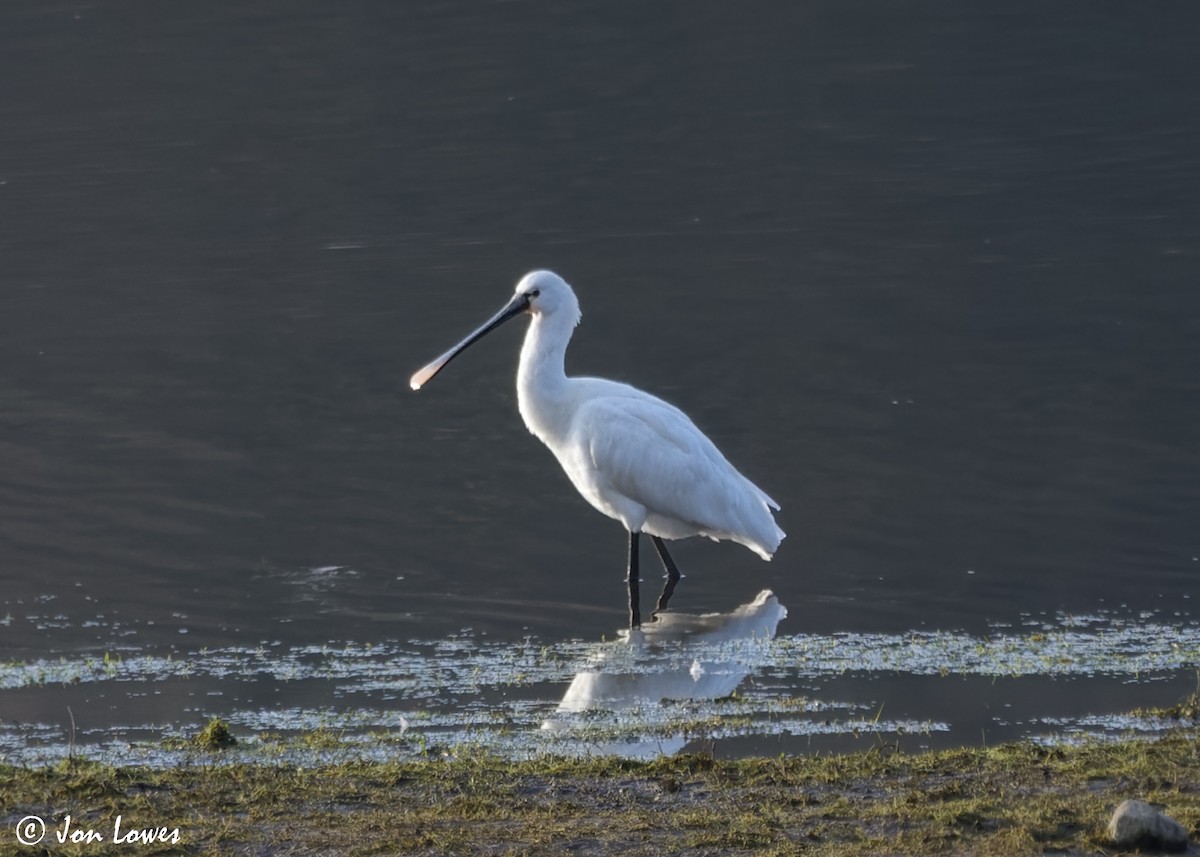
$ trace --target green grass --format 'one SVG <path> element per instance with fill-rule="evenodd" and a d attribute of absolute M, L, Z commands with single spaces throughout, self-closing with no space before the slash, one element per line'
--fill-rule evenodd
<path fill-rule="evenodd" d="M 311 767 L 278 763 L 192 765 L 169 769 L 117 768 L 82 761 L 46 768 L 0 768 L 0 854 L 15 846 L 14 824 L 24 815 L 42 815 L 53 832 L 67 811 L 78 824 L 109 832 L 118 813 L 127 826 L 179 827 L 180 845 L 137 847 L 137 853 L 246 854 L 597 854 L 910 854 L 1039 855 L 1049 852 L 1096 853 L 1107 850 L 1103 830 L 1114 806 L 1128 796 L 1159 803 L 1195 834 L 1200 828 L 1200 746 L 1196 729 L 1182 727 L 1150 741 L 1093 742 L 1076 747 L 1046 748 L 1029 744 L 908 754 L 878 748 L 861 753 L 722 761 L 703 756 L 679 756 L 648 762 L 604 758 L 509 761 L 480 752 L 412 761 L 343 763 Z M 109 843 L 65 844 L 49 853 L 97 855 L 132 852 Z M 332 737 L 321 733 L 311 744 L 321 747 Z M 24 847 L 15 853 L 48 853 Z"/>

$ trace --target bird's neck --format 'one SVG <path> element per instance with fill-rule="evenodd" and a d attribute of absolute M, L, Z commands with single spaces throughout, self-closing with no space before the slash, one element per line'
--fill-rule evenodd
<path fill-rule="evenodd" d="M 565 352 L 574 327 L 574 320 L 559 314 L 549 316 L 534 315 L 522 347 L 517 377 L 517 388 L 519 409 L 529 430 L 544 441 L 565 431 L 568 414 L 566 406 L 569 382 L 565 372 Z"/>

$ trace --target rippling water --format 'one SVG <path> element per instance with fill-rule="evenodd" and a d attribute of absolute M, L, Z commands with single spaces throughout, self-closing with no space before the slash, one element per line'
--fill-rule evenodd
<path fill-rule="evenodd" d="M 1023 622 L 1020 629 L 994 629 L 984 637 L 952 632 L 771 636 L 778 615 L 763 628 L 743 626 L 730 634 L 678 633 L 598 643 L 548 641 L 529 636 L 513 643 L 467 632 L 438 641 L 290 646 L 279 642 L 248 648 L 199 649 L 162 658 L 140 654 L 48 659 L 0 667 L 0 691 L 8 701 L 11 721 L 0 725 L 0 748 L 9 758 L 26 763 L 51 761 L 75 751 L 119 762 L 169 764 L 197 756 L 197 748 L 160 743 L 194 734 L 198 724 L 218 711 L 242 738 L 238 749 L 219 754 L 226 760 L 312 756 L 312 744 L 287 740 L 313 732 L 333 738 L 320 748 L 326 758 L 417 756 L 481 748 L 515 758 L 539 752 L 643 756 L 716 745 L 725 753 L 777 753 L 896 744 L 907 749 L 1022 739 L 1054 741 L 1156 732 L 1174 725 L 1171 720 L 1119 709 L 1134 687 L 1138 698 L 1168 703 L 1188 688 L 1180 679 L 1200 661 L 1200 625 L 1163 624 L 1148 616 L 1131 622 L 1097 616 Z M 75 710 L 91 725 L 71 735 Z M 56 722 L 55 707 L 67 713 L 66 723 Z"/>
<path fill-rule="evenodd" d="M 673 601 L 683 612 L 725 610 L 769 586 L 790 609 L 777 646 L 807 640 L 865 654 L 856 641 L 951 639 L 976 645 L 1000 629 L 1082 615 L 1189 645 L 1200 562 L 1200 246 L 1200 109 L 1192 31 L 1174 12 L 1010 4 L 993 10 L 867 3 L 781 4 L 769 20 L 717 3 L 689 7 L 365 2 L 348 6 L 263 1 L 135 13 L 120 4 L 7 4 L 0 12 L 0 56 L 9 84 L 0 105 L 0 661 L 12 664 L 0 702 L 8 755 L 62 732 L 67 703 L 81 728 L 162 734 L 214 713 L 248 727 L 280 710 L 343 717 L 329 682 L 286 682 L 245 662 L 217 676 L 202 652 L 265 653 L 285 666 L 299 651 L 412 649 L 410 661 L 450 640 L 474 640 L 463 662 L 511 644 L 570 654 L 614 633 L 623 620 L 624 533 L 581 501 L 515 413 L 516 329 L 494 335 L 415 396 L 406 377 L 500 305 L 522 271 L 553 266 L 577 287 L 584 310 L 568 369 L 631 381 L 683 407 L 741 469 L 781 502 L 786 541 L 770 565 L 735 546 L 686 541 L 675 552 L 686 576 Z M 1115 679 L 1102 668 L 1001 680 L 933 677 L 906 660 L 868 672 L 861 695 L 786 669 L 753 691 L 758 710 L 799 695 L 852 715 L 950 724 L 951 741 L 1002 728 L 1003 705 L 1036 717 L 1120 711 L 1194 685 L 1185 660 Z M 476 703 L 518 723 L 535 722 L 567 673 L 547 677 L 530 714 L 506 712 L 500 690 Z M 27 679 L 29 671 L 62 662 L 81 685 Z M 131 673 L 83 682 L 107 654 Z M 763 745 L 735 736 L 730 752 Z M 262 681 L 283 697 L 249 694 Z"/>

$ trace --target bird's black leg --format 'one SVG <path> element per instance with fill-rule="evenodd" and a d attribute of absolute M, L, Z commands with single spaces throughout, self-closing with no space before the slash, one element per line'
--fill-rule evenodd
<path fill-rule="evenodd" d="M 655 610 L 655 615 L 666 609 L 668 603 L 681 576 L 680 572 L 670 555 L 663 540 L 657 536 L 652 536 L 652 540 L 666 572 L 666 581 Z"/>
<path fill-rule="evenodd" d="M 639 581 L 639 532 L 630 532 L 629 547 L 628 575 L 627 576 L 629 595 L 630 629 L 640 627 Z"/>

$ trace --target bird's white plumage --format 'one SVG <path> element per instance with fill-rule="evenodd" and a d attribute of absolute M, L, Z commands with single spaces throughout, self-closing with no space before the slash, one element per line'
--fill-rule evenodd
<path fill-rule="evenodd" d="M 738 542 L 769 560 L 785 534 L 776 524 L 770 510 L 780 508 L 767 494 L 739 473 L 682 411 L 656 397 L 625 384 L 594 378 L 568 378 L 564 366 L 565 348 L 580 317 L 578 302 L 568 284 L 551 271 L 534 271 L 517 284 L 516 297 L 528 296 L 532 321 L 522 349 L 518 373 L 519 409 L 528 428 L 553 452 L 577 490 L 599 511 L 622 522 L 628 530 L 673 539 L 697 535 Z"/>
<path fill-rule="evenodd" d="M 517 377 L 519 410 L 529 430 L 549 447 L 578 491 L 598 510 L 624 524 L 631 533 L 643 532 L 666 540 L 698 535 L 741 543 L 769 561 L 785 534 L 776 524 L 771 510 L 780 507 L 764 492 L 737 471 L 683 412 L 658 398 L 626 384 L 595 378 L 566 376 L 564 367 L 565 351 L 581 315 L 575 293 L 562 278 L 550 271 L 533 271 L 521 279 L 509 304 L 465 339 L 414 374 L 409 383 L 416 391 L 468 346 L 515 314 L 527 312 L 533 317 L 521 351 Z"/>

